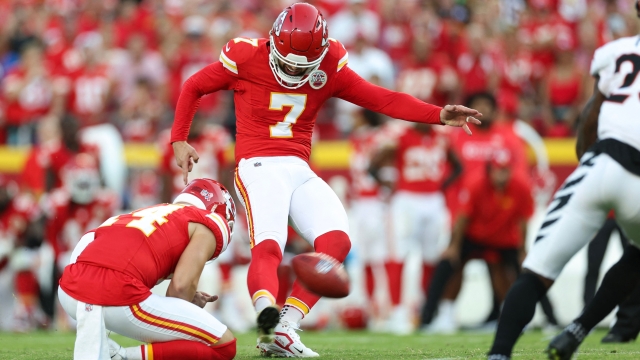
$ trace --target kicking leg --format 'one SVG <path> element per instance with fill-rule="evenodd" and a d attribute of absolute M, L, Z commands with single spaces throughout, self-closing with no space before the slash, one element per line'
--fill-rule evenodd
<path fill-rule="evenodd" d="M 243 160 L 239 163 L 235 176 L 235 185 L 237 194 L 245 206 L 252 250 L 252 259 L 248 270 L 247 281 L 248 288 L 257 314 L 258 342 L 273 342 L 273 330 L 278 322 L 279 311 L 275 303 L 279 286 L 277 274 L 277 270 L 280 263 L 287 238 L 287 219 L 291 194 L 293 186 L 283 174 L 287 174 L 287 167 L 283 168 L 283 164 L 267 161 L 256 162 Z"/>
<path fill-rule="evenodd" d="M 341 262 L 345 259 L 351 247 L 351 243 L 348 234 L 348 222 L 346 213 L 339 199 L 329 186 L 309 170 L 309 180 L 300 186 L 292 193 L 289 216 L 292 227 L 305 239 L 311 243 L 316 251 L 328 254 Z M 280 322 L 275 329 L 276 338 L 274 344 L 260 344 L 261 349 L 264 353 L 292 357 L 315 357 L 319 355 L 307 347 L 302 343 L 296 331 L 299 330 L 299 323 L 302 319 L 318 301 L 321 297 L 306 290 L 296 281 L 293 286 L 293 290 L 281 312 Z"/>

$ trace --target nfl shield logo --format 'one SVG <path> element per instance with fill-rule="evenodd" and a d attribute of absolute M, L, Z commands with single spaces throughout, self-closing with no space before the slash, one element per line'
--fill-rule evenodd
<path fill-rule="evenodd" d="M 93 308 L 92 304 L 85 304 L 85 310 L 86 312 L 90 312 L 94 309 Z"/>
<path fill-rule="evenodd" d="M 312 88 L 317 90 L 321 88 L 326 84 L 327 80 L 327 76 L 325 72 L 321 70 L 315 70 L 310 74 L 309 79 L 309 83 Z"/>
<path fill-rule="evenodd" d="M 210 201 L 213 195 L 213 194 L 209 192 L 205 189 L 203 189 L 200 194 L 200 195 L 204 197 L 206 201 Z"/>

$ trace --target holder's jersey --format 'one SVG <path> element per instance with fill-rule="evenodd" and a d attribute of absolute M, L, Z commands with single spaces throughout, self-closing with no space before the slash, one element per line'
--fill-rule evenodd
<path fill-rule="evenodd" d="M 447 154 L 449 146 L 447 138 L 433 130 L 427 133 L 420 133 L 414 127 L 409 127 L 403 135 L 398 138 L 398 146 L 396 152 L 396 165 L 398 172 L 398 180 L 396 186 L 396 190 L 402 190 L 416 192 L 435 192 L 441 190 L 447 165 Z"/>
<path fill-rule="evenodd" d="M 216 239 L 216 249 L 211 259 L 215 258 L 226 249 L 230 240 L 230 231 L 226 220 L 219 215 L 195 207 L 178 204 L 162 204 L 138 210 L 131 213 L 112 217 L 94 230 L 95 238 L 80 254 L 75 263 L 66 267 L 60 282 L 61 287 L 74 298 L 88 303 L 109 306 L 121 306 L 133 304 L 145 300 L 150 294 L 150 289 L 160 281 L 171 276 L 182 254 L 189 243 L 188 223 L 193 222 L 205 225 L 212 231 Z M 105 282 L 111 286 L 107 291 L 99 290 Z"/>
<path fill-rule="evenodd" d="M 291 90 L 280 85 L 275 79 L 269 64 L 269 43 L 267 39 L 255 39 L 237 38 L 228 42 L 222 50 L 219 62 L 208 66 L 194 75 L 184 84 L 177 106 L 171 141 L 186 141 L 191 121 L 197 109 L 199 99 L 206 94 L 221 90 L 234 90 L 237 127 L 235 157 L 238 163 L 240 159 L 262 156 L 297 156 L 308 162 L 311 149 L 311 138 L 317 115 L 320 109 L 329 98 L 336 97 L 395 118 L 440 125 L 440 107 L 425 103 L 406 94 L 390 91 L 367 82 L 347 67 L 348 53 L 340 42 L 330 39 L 328 51 L 317 71 L 310 73 L 310 80 L 300 88 Z"/>
<path fill-rule="evenodd" d="M 602 105 L 600 109 L 598 127 L 598 136 L 599 140 L 608 139 L 614 139 L 632 146 L 640 151 L 640 122 L 636 119 L 640 111 L 640 80 L 636 79 L 640 71 L 640 36 L 634 36 L 617 39 L 604 45 L 596 50 L 591 65 L 591 74 L 599 77 L 597 86 L 601 93 L 606 96 L 606 101 Z"/>

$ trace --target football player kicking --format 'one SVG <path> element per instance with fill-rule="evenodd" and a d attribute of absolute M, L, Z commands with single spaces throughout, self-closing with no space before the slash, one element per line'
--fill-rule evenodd
<path fill-rule="evenodd" d="M 581 113 L 576 150 L 581 163 L 556 193 L 534 243 L 523 264 L 524 271 L 507 295 L 489 358 L 499 360 L 509 358 L 513 347 L 523 329 L 533 317 L 536 304 L 552 284 L 568 261 L 592 239 L 605 221 L 610 210 L 614 210 L 621 229 L 631 242 L 620 261 L 609 270 L 597 295 L 578 319 L 564 330 L 562 338 L 553 341 L 548 350 L 550 359 L 569 359 L 577 346 L 591 329 L 640 283 L 640 197 L 640 122 L 637 118 L 640 108 L 640 81 L 635 80 L 640 71 L 640 38 L 635 36 L 618 39 L 603 46 L 595 52 L 590 71 L 596 80 L 595 92 Z M 640 6 L 636 0 L 636 9 L 640 18 Z"/>
<path fill-rule="evenodd" d="M 185 182 L 194 162 L 198 162 L 198 154 L 187 142 L 190 124 L 202 96 L 221 90 L 233 90 L 237 123 L 235 187 L 246 208 L 252 249 L 252 259 L 248 274 L 248 288 L 258 315 L 257 322 L 259 333 L 258 346 L 263 354 L 290 357 L 314 357 L 319 355 L 301 343 L 297 331 L 299 322 L 319 300 L 319 296 L 309 292 L 296 282 L 281 312 L 274 306 L 278 287 L 277 272 L 287 237 L 287 222 L 291 224 L 302 237 L 313 245 L 315 250 L 343 261 L 350 249 L 346 213 L 336 193 L 308 167 L 312 134 L 316 117 L 323 104 L 331 97 L 337 97 L 393 118 L 431 124 L 443 124 L 460 127 L 470 134 L 468 123 L 479 124 L 480 112 L 458 105 L 448 105 L 443 108 L 425 103 L 405 94 L 389 91 L 365 81 L 347 67 L 348 54 L 342 44 L 328 37 L 326 21 L 316 8 L 306 3 L 296 3 L 287 8 L 277 17 L 268 39 L 234 38 L 223 47 L 219 61 L 206 67 L 187 80 L 183 86 L 177 105 L 171 140 L 177 163 L 182 168 Z"/>
<path fill-rule="evenodd" d="M 191 359 L 195 360 L 214 359 L 234 359 L 236 352 L 236 340 L 228 328 L 202 308 L 218 298 L 195 290 L 205 263 L 219 256 L 227 247 L 230 241 L 235 217 L 235 206 L 228 191 L 216 181 L 208 179 L 195 179 L 176 198 L 172 204 L 160 204 L 108 219 L 101 225 L 83 236 L 71 255 L 71 264 L 64 269 L 58 292 L 59 300 L 66 313 L 78 321 L 77 334 L 74 350 L 74 360 L 98 360 Z M 148 344 L 123 349 L 108 338 L 106 330 L 112 331 Z M 165 297 L 150 293 L 150 289 L 164 279 L 171 279 Z"/>

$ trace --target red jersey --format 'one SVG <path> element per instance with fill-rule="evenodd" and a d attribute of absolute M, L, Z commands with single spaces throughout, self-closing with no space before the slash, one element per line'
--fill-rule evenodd
<path fill-rule="evenodd" d="M 528 185 L 516 177 L 512 177 L 502 193 L 497 191 L 490 182 L 488 176 L 483 176 L 470 184 L 468 188 L 463 191 L 461 213 L 470 218 L 465 235 L 470 240 L 487 246 L 502 248 L 519 248 L 523 243 L 521 224 L 533 214 L 534 206 L 532 195 Z"/>
<path fill-rule="evenodd" d="M 512 169 L 520 175 L 528 177 L 528 169 L 525 143 L 514 133 L 512 123 L 505 124 L 493 124 L 487 129 L 475 127 L 473 136 L 467 136 L 461 132 L 456 131 L 452 132 L 451 143 L 453 148 L 460 158 L 464 169 L 463 183 L 478 177 L 478 171 L 485 171 L 485 166 L 495 150 L 499 148 L 506 148 L 511 151 L 513 159 L 513 165 Z"/>
<path fill-rule="evenodd" d="M 53 95 L 52 77 L 47 72 L 43 75 L 34 77 L 23 87 L 14 99 L 6 101 L 6 120 L 8 124 L 17 125 L 21 125 L 33 120 L 47 113 L 50 108 Z M 27 75 L 24 69 L 18 67 L 9 73 L 4 79 L 2 83 L 3 92 L 6 94 L 19 86 L 25 79 Z"/>
<path fill-rule="evenodd" d="M 409 94 L 421 100 L 426 101 L 440 103 L 446 103 L 448 99 L 448 94 L 440 89 L 448 84 L 456 84 L 456 73 L 454 68 L 450 63 L 448 57 L 443 53 L 434 53 L 427 61 L 409 64 L 406 68 L 399 73 L 397 83 L 398 90 Z"/>
<path fill-rule="evenodd" d="M 427 133 L 422 133 L 418 131 L 413 127 L 409 127 L 398 139 L 398 144 L 396 152 L 396 165 L 398 172 L 398 180 L 396 184 L 396 190 L 400 190 L 423 193 L 441 191 L 447 163 L 447 155 L 449 144 L 445 136 L 432 130 Z"/>
<path fill-rule="evenodd" d="M 370 165 L 370 161 L 381 145 L 380 137 L 382 137 L 383 131 L 382 127 L 371 127 L 367 126 L 356 129 L 351 135 L 350 139 L 352 151 L 351 150 L 350 168 L 352 195 L 356 198 L 377 197 L 379 194 L 379 185 L 375 179 L 368 171 Z"/>
<path fill-rule="evenodd" d="M 212 231 L 216 239 L 217 247 L 212 257 L 216 258 L 227 246 L 230 240 L 230 232 L 227 222 L 220 215 L 181 204 L 160 204 L 154 206 L 111 218 L 94 230 L 95 238 L 82 252 L 75 263 L 66 267 L 60 281 L 60 286 L 71 296 L 81 301 L 93 304 L 107 306 L 124 306 L 139 303 L 151 295 L 150 289 L 160 281 L 171 277 L 180 258 L 190 241 L 187 225 L 191 222 L 203 224 Z"/>
<path fill-rule="evenodd" d="M 63 253 L 73 250 L 84 233 L 96 227 L 112 215 L 117 207 L 117 196 L 111 192 L 105 191 L 100 192 L 92 202 L 88 204 L 78 204 L 72 203 L 69 193 L 65 189 L 61 188 L 53 191 L 42 201 L 43 205 L 43 209 L 48 219 L 46 232 L 57 257 Z"/>
<path fill-rule="evenodd" d="M 189 140 L 190 145 L 199 153 L 203 155 L 197 164 L 195 164 L 190 176 L 193 178 L 202 178 L 219 179 L 221 170 L 226 164 L 225 153 L 231 142 L 230 134 L 223 127 L 217 126 L 207 126 L 198 137 Z M 181 169 L 176 164 L 172 148 L 169 143 L 169 134 L 163 134 L 161 141 L 162 153 L 163 153 L 160 168 L 160 172 L 172 175 L 173 193 L 172 198 L 176 196 L 184 189 L 184 186 Z"/>
<path fill-rule="evenodd" d="M 8 263 L 11 251 L 15 247 L 20 246 L 30 221 L 34 220 L 39 214 L 38 208 L 34 198 L 27 194 L 20 194 L 14 198 L 4 210 L 0 211 L 0 270 L 4 268 Z"/>
<path fill-rule="evenodd" d="M 194 75 L 184 84 L 177 106 L 171 141 L 187 141 L 191 119 L 197 110 L 198 101 L 203 95 L 220 90 L 234 90 L 237 132 L 235 154 L 236 162 L 243 158 L 263 156 L 297 156 L 309 162 L 311 147 L 311 139 L 316 117 L 323 104 L 331 97 L 337 97 L 377 112 L 396 118 L 433 124 L 440 124 L 440 107 L 424 103 L 408 95 L 391 91 L 367 82 L 346 66 L 348 57 L 347 50 L 337 41 L 330 38 L 328 51 L 312 80 L 295 90 L 286 89 L 277 82 L 269 65 L 269 47 L 267 39 L 253 39 L 237 38 L 228 42 L 221 52 L 220 61 L 208 66 Z"/>
<path fill-rule="evenodd" d="M 62 186 L 60 174 L 62 168 L 66 164 L 77 154 L 68 149 L 59 141 L 53 141 L 32 147 L 27 156 L 20 178 L 20 184 L 23 189 L 39 194 L 45 191 L 46 169 L 51 170 L 53 177 L 53 188 L 57 188 Z M 79 153 L 91 153 L 97 160 L 99 157 L 99 151 L 97 147 L 91 144 L 81 144 Z"/>
<path fill-rule="evenodd" d="M 26 230 L 29 222 L 39 215 L 37 203 L 34 198 L 28 194 L 19 194 L 14 198 L 4 210 L 0 211 L 0 242 L 8 242 L 12 246 L 19 245 L 22 236 Z M 7 243 L 0 245 L 1 248 L 6 249 Z M 3 260 L 0 253 L 0 263 Z"/>
<path fill-rule="evenodd" d="M 108 75 L 108 70 L 106 66 L 97 66 L 91 69 L 84 68 L 71 75 L 69 79 L 70 83 L 70 91 L 68 101 L 68 106 L 72 113 L 80 119 L 83 125 L 92 125 L 102 122 L 102 117 L 106 108 L 111 85 L 110 79 Z"/>

